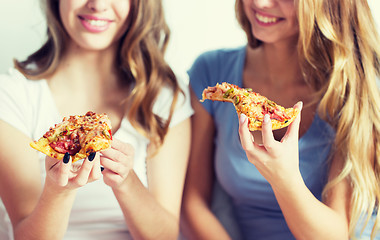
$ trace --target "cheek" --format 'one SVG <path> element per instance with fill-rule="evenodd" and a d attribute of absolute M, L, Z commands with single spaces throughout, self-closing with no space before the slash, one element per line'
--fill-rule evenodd
<path fill-rule="evenodd" d="M 285 15 L 287 19 L 292 22 L 297 22 L 297 10 L 294 4 L 294 2 L 283 2 L 281 6 L 282 11 Z"/>
<path fill-rule="evenodd" d="M 299 23 L 297 17 L 294 15 L 289 22 L 291 24 L 289 24 L 291 29 L 292 29 L 294 33 L 298 33 L 299 31 Z"/>
<path fill-rule="evenodd" d="M 295 31 L 292 32 L 298 32 L 299 30 L 299 23 L 297 17 L 297 13 L 293 2 L 291 1 L 289 1 L 289 2 L 282 6 L 282 10 L 285 14 L 286 12 L 286 18 L 289 24 L 289 27 Z"/>
<path fill-rule="evenodd" d="M 241 3 L 242 8 L 244 11 L 244 12 L 247 16 L 249 15 L 250 7 L 251 4 L 249 3 L 252 1 L 248 0 L 242 0 Z"/>
<path fill-rule="evenodd" d="M 68 11 L 67 2 L 65 1 L 59 1 L 59 9 L 60 17 L 63 23 L 66 24 L 67 20 Z"/>
<path fill-rule="evenodd" d="M 115 11 L 115 12 L 122 21 L 125 22 L 128 17 L 130 13 L 131 7 L 130 1 L 122 1 L 119 3 L 114 7 Z"/>
<path fill-rule="evenodd" d="M 77 6 L 75 6 L 75 0 L 62 0 L 64 1 L 59 1 L 59 7 L 60 17 L 63 24 L 65 28 L 69 31 L 71 26 L 73 25 L 74 17 L 73 9 L 76 9 Z"/>
<path fill-rule="evenodd" d="M 118 38 L 125 33 L 124 32 L 127 30 L 128 25 L 127 20 L 130 13 L 131 8 L 130 1 L 120 1 L 122 2 L 114 6 L 114 11 L 117 16 L 119 24 L 118 30 L 118 34 L 117 38 Z"/>
<path fill-rule="evenodd" d="M 250 23 L 251 25 L 255 24 L 253 23 L 254 21 L 254 15 L 253 11 L 251 7 L 251 0 L 243 0 L 242 3 L 242 7 L 243 13 L 247 19 Z"/>

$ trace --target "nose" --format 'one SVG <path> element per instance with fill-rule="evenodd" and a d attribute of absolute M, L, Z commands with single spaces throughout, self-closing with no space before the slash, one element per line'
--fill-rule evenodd
<path fill-rule="evenodd" d="M 101 12 L 106 10 L 108 6 L 107 2 L 109 1 L 103 0 L 88 0 L 87 5 L 88 8 L 92 10 L 90 11 L 97 12 Z"/>
<path fill-rule="evenodd" d="M 270 8 L 274 6 L 276 2 L 276 0 L 254 0 L 254 5 L 255 3 L 256 7 L 261 8 Z"/>

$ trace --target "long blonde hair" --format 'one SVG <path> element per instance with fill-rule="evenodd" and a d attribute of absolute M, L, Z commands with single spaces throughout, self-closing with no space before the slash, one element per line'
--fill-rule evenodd
<path fill-rule="evenodd" d="M 343 170 L 336 178 L 327 183 L 324 190 L 324 196 L 333 186 L 347 178 L 352 186 L 349 213 L 349 231 L 351 238 L 355 238 L 355 229 L 358 222 L 367 213 L 367 222 L 373 213 L 377 214 L 375 225 L 372 230 L 371 238 L 374 238 L 380 224 L 379 202 L 380 198 L 380 95 L 376 80 L 380 75 L 380 41 L 371 11 L 366 0 L 301 0 L 296 3 L 298 10 L 299 31 L 298 50 L 301 68 L 306 80 L 316 90 L 316 99 L 319 103 L 318 114 L 335 128 L 336 137 L 333 149 L 335 154 L 344 160 Z M 257 47 L 262 43 L 255 39 L 251 32 L 251 27 L 244 13 L 242 2 L 238 0 L 236 4 L 237 17 L 243 29 L 247 33 L 248 42 L 251 47 Z"/>
<path fill-rule="evenodd" d="M 115 61 L 120 80 L 125 82 L 130 85 L 133 89 L 131 93 L 126 93 L 126 99 L 129 102 L 127 115 L 133 126 L 153 142 L 159 145 L 161 144 L 167 131 L 178 95 L 181 91 L 178 84 L 174 73 L 164 59 L 164 55 L 170 36 L 170 31 L 164 17 L 162 2 L 161 0 L 131 0 L 131 10 L 127 21 L 129 24 L 127 31 L 121 39 L 117 52 Z M 60 63 L 60 61 L 67 47 L 69 36 L 63 26 L 59 12 L 59 1 L 55 0 L 43 0 L 41 3 L 46 16 L 48 28 L 47 31 L 47 40 L 43 46 L 24 61 L 15 61 L 15 67 L 27 77 L 35 79 L 41 79 L 54 73 Z M 166 121 L 154 114 L 152 110 L 155 101 L 160 92 L 163 87 L 169 87 L 173 92 L 174 97 L 171 108 L 168 120 Z M 37 67 L 28 67 L 32 64 Z"/>

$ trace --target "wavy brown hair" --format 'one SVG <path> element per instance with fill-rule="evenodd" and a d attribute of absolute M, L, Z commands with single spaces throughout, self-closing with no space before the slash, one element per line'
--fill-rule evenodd
<path fill-rule="evenodd" d="M 133 126 L 154 143 L 160 145 L 166 135 L 178 96 L 181 91 L 174 73 L 164 59 L 164 55 L 170 36 L 170 31 L 164 17 L 164 12 L 161 0 L 131 0 L 131 9 L 127 21 L 129 24 L 128 29 L 120 41 L 115 60 L 120 80 L 130 84 L 132 91 L 126 93 L 126 99 L 128 107 L 127 115 Z M 64 28 L 60 18 L 59 9 L 59 1 L 55 0 L 43 0 L 42 6 L 46 16 L 48 28 L 47 31 L 47 40 L 43 46 L 24 61 L 15 61 L 15 67 L 19 70 L 27 77 L 34 79 L 40 79 L 53 74 L 56 70 L 67 47 L 69 36 Z M 153 113 L 152 109 L 156 99 L 163 87 L 168 87 L 172 89 L 174 98 L 171 107 L 168 119 L 164 120 Z"/>
<path fill-rule="evenodd" d="M 380 41 L 371 11 L 366 0 L 302 0 L 295 1 L 298 11 L 299 31 L 298 50 L 301 69 L 308 84 L 314 87 L 316 93 L 315 100 L 319 102 L 318 114 L 331 124 L 337 133 L 332 152 L 344 160 L 344 165 L 340 174 L 326 185 L 324 191 L 324 197 L 333 186 L 345 179 L 349 180 L 352 189 L 349 212 L 349 229 L 351 238 L 355 239 L 355 227 L 365 214 L 367 222 L 373 213 L 377 214 L 375 225 L 372 230 L 371 238 L 374 238 L 380 225 L 379 203 L 380 199 L 380 100 L 379 87 L 376 82 L 380 75 Z M 262 43 L 252 36 L 250 23 L 245 15 L 241 0 L 237 0 L 235 6 L 238 21 L 246 33 L 249 46 L 256 48 Z"/>

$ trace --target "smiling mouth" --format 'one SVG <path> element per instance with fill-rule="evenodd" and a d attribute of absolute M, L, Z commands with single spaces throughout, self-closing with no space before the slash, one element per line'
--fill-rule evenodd
<path fill-rule="evenodd" d="M 110 22 L 106 20 L 94 19 L 88 19 L 83 17 L 79 17 L 81 20 L 85 21 L 92 26 L 97 27 L 103 27 L 110 23 Z"/>
<path fill-rule="evenodd" d="M 86 23 L 87 22 L 91 25 L 100 27 L 104 26 L 108 24 L 108 21 L 100 20 L 91 20 L 85 19 Z"/>
<path fill-rule="evenodd" d="M 275 23 L 281 20 L 279 19 L 281 18 L 273 17 L 264 16 L 258 13 L 255 13 L 255 16 L 257 20 L 265 24 Z"/>

